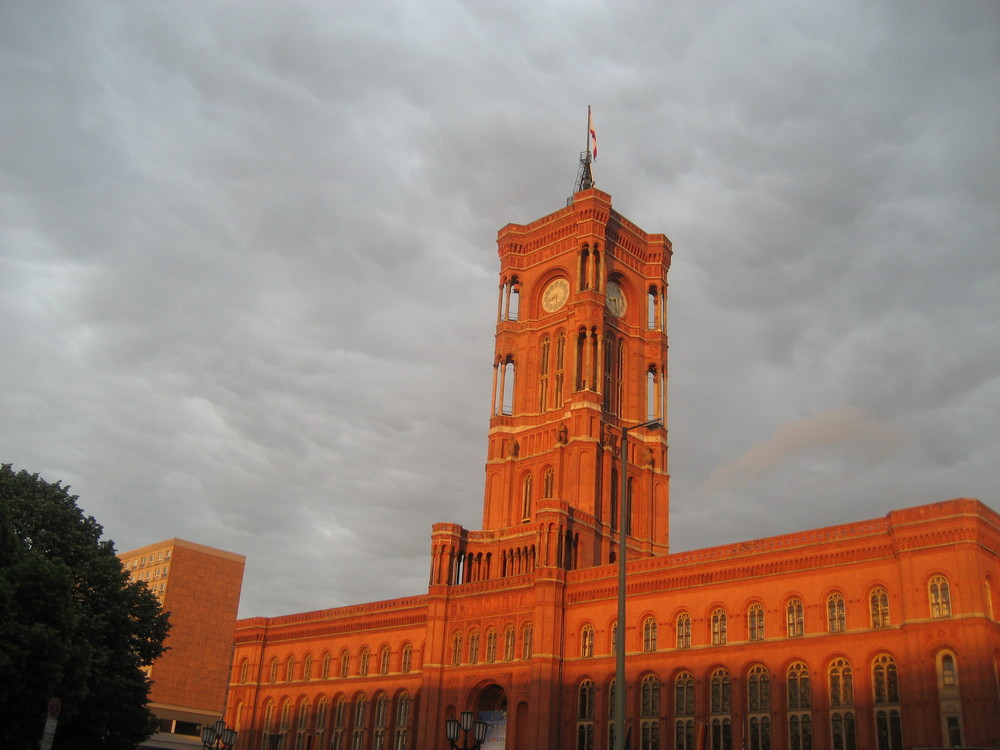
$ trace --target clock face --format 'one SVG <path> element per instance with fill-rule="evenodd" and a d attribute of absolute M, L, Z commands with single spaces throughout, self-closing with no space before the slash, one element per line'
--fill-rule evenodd
<path fill-rule="evenodd" d="M 550 282 L 544 291 L 542 299 L 542 307 L 547 312 L 554 312 L 563 306 L 568 298 L 569 290 L 568 280 L 560 278 Z"/>
<path fill-rule="evenodd" d="M 621 317 L 625 314 L 626 308 L 626 302 L 624 294 L 619 284 L 613 281 L 608 281 L 606 287 L 606 305 L 608 310 L 617 317 Z"/>

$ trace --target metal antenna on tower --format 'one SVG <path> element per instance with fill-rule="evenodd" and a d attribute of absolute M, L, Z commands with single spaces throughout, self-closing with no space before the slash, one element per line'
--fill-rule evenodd
<path fill-rule="evenodd" d="M 593 175 L 592 162 L 597 158 L 597 146 L 596 133 L 594 129 L 590 105 L 588 105 L 588 118 L 586 140 L 586 150 L 580 153 L 580 163 L 573 192 L 575 193 L 595 187 L 595 181 Z M 572 196 L 567 200 L 567 205 L 572 204 Z"/>

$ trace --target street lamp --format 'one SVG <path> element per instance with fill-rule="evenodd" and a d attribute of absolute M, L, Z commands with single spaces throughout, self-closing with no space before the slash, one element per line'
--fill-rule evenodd
<path fill-rule="evenodd" d="M 225 750 L 234 746 L 237 740 L 237 730 L 226 727 L 225 720 L 221 718 L 213 724 L 215 725 L 203 725 L 201 732 L 201 738 L 204 750 Z"/>
<path fill-rule="evenodd" d="M 462 711 L 461 716 L 461 721 L 453 718 L 445 720 L 446 736 L 453 750 L 479 750 L 486 737 L 488 725 L 483 721 L 474 721 L 474 715 L 472 711 Z M 460 729 L 464 733 L 463 742 L 460 746 L 457 741 Z M 472 735 L 472 740 L 470 745 L 469 735 L 470 731 Z"/>
<path fill-rule="evenodd" d="M 620 474 L 619 478 L 620 494 L 618 519 L 619 525 L 619 535 L 618 556 L 619 568 L 618 573 L 617 624 L 615 636 L 616 660 L 615 704 L 615 729 L 614 750 L 624 750 L 625 734 L 625 708 L 626 704 L 625 659 L 626 603 L 626 529 L 627 475 L 627 438 L 630 431 L 643 428 L 657 429 L 663 426 L 661 420 L 651 420 L 640 424 L 622 428 L 620 452 Z"/>

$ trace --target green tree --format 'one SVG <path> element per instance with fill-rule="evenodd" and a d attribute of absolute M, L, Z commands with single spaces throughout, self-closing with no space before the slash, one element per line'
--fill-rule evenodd
<path fill-rule="evenodd" d="M 100 540 L 103 530 L 93 517 L 85 516 L 67 488 L 5 465 L 0 466 L 0 714 L 0 747 L 10 750 L 33 750 L 38 747 L 50 698 L 58 697 L 63 705 L 53 747 L 80 750 L 131 750 L 157 730 L 157 721 L 146 706 L 150 683 L 142 669 L 161 654 L 170 623 L 155 597 L 143 582 L 132 582 L 116 555 L 113 542 Z"/>

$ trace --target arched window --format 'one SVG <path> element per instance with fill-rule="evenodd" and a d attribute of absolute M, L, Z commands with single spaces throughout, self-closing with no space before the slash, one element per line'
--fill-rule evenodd
<path fill-rule="evenodd" d="M 296 717 L 295 728 L 295 750 L 305 750 L 306 735 L 308 727 L 309 707 L 307 698 L 302 698 L 299 703 Z"/>
<path fill-rule="evenodd" d="M 616 395 L 615 402 L 617 405 L 616 413 L 620 415 L 623 413 L 624 407 L 625 361 L 625 339 L 623 337 L 618 339 L 617 344 L 616 366 L 617 370 L 615 380 Z"/>
<path fill-rule="evenodd" d="M 729 672 L 722 668 L 714 670 L 710 678 L 710 730 L 711 746 L 714 750 L 732 747 L 732 732 L 731 679 Z"/>
<path fill-rule="evenodd" d="M 725 645 L 727 642 L 727 616 L 725 610 L 721 608 L 718 608 L 713 611 L 711 618 L 711 640 L 713 645 Z"/>
<path fill-rule="evenodd" d="M 694 689 L 695 685 L 693 675 L 685 670 L 676 676 L 674 682 L 674 745 L 677 750 L 695 750 L 694 709 Z"/>
<path fill-rule="evenodd" d="M 552 498 L 554 495 L 554 471 L 551 467 L 547 467 L 544 471 L 543 476 L 543 498 Z"/>
<path fill-rule="evenodd" d="M 367 646 L 366 646 L 361 649 L 359 656 L 359 668 L 358 672 L 359 676 L 366 676 L 369 674 L 370 652 Z"/>
<path fill-rule="evenodd" d="M 539 412 L 543 412 L 547 410 L 549 403 L 550 356 L 551 342 L 550 336 L 546 335 L 541 338 L 539 354 L 539 401 L 538 408 Z"/>
<path fill-rule="evenodd" d="M 898 676 L 895 660 L 886 653 L 876 657 L 872 663 L 872 680 L 877 750 L 900 750 L 903 748 Z"/>
<path fill-rule="evenodd" d="M 287 737 L 290 728 L 291 714 L 291 701 L 286 698 L 282 704 L 279 727 L 279 732 Z"/>
<path fill-rule="evenodd" d="M 336 750 L 342 750 L 344 746 L 344 736 L 346 727 L 347 705 L 345 696 L 340 696 L 334 708 L 333 721 L 333 737 L 331 743 L 331 748 L 336 748 Z"/>
<path fill-rule="evenodd" d="M 497 632 L 495 628 L 491 628 L 487 631 L 486 640 L 486 663 L 493 663 L 496 661 L 497 649 Z"/>
<path fill-rule="evenodd" d="M 479 656 L 480 636 L 478 630 L 472 630 L 469 635 L 469 639 L 468 664 L 477 664 L 479 661 Z"/>
<path fill-rule="evenodd" d="M 643 648 L 644 652 L 655 652 L 657 648 L 657 624 L 655 618 L 651 616 L 644 619 L 643 624 Z"/>
<path fill-rule="evenodd" d="M 403 645 L 401 652 L 401 664 L 400 671 L 403 673 L 409 673 L 412 668 L 412 648 L 411 644 L 407 643 Z"/>
<path fill-rule="evenodd" d="M 602 387 L 603 411 L 610 413 L 616 413 L 613 398 L 616 391 L 614 384 L 614 376 L 616 372 L 615 361 L 615 357 L 616 349 L 614 336 L 609 333 L 605 335 L 603 345 L 603 370 Z"/>
<path fill-rule="evenodd" d="M 385 736 L 388 718 L 388 698 L 385 692 L 379 692 L 375 698 L 373 708 L 373 727 L 372 750 L 383 750 L 385 745 Z"/>
<path fill-rule="evenodd" d="M 320 696 L 316 702 L 314 728 L 316 734 L 318 747 L 325 747 L 324 738 L 327 730 L 328 712 L 328 699 L 324 696 Z"/>
<path fill-rule="evenodd" d="M 850 663 L 845 659 L 839 658 L 831 662 L 828 672 L 829 686 L 830 721 L 832 750 L 857 750 L 856 728 L 854 708 L 853 674 Z"/>
<path fill-rule="evenodd" d="M 367 698 L 364 694 L 357 696 L 354 708 L 353 737 L 352 744 L 352 750 L 360 750 L 364 747 L 365 733 L 367 717 Z"/>
<path fill-rule="evenodd" d="M 379 674 L 384 675 L 388 674 L 390 670 L 390 663 L 391 651 L 388 646 L 383 646 L 380 651 L 379 668 Z"/>
<path fill-rule="evenodd" d="M 275 733 L 273 724 L 274 704 L 272 700 L 268 699 L 264 706 L 264 710 L 262 726 L 262 734 L 267 737 Z"/>
<path fill-rule="evenodd" d="M 929 583 L 929 591 L 931 615 L 932 618 L 946 618 L 950 617 L 952 612 L 951 607 L 950 588 L 948 580 L 943 576 L 934 576 Z"/>
<path fill-rule="evenodd" d="M 307 654 L 304 660 L 303 665 L 303 670 L 302 679 L 307 681 L 312 678 L 312 672 L 313 658 L 311 654 Z"/>
<path fill-rule="evenodd" d="M 936 659 L 939 705 L 943 739 L 947 747 L 960 747 L 964 745 L 963 733 L 962 707 L 955 655 L 951 651 L 943 650 L 936 655 Z"/>
<path fill-rule="evenodd" d="M 763 665 L 756 665 L 749 671 L 747 679 L 747 702 L 749 737 L 749 750 L 770 750 L 771 745 L 770 716 L 770 682 L 768 670 Z"/>
<path fill-rule="evenodd" d="M 581 657 L 586 658 L 594 657 L 594 630 L 592 625 L 586 624 L 581 631 Z"/>
<path fill-rule="evenodd" d="M 882 587 L 875 587 L 870 594 L 870 606 L 872 625 L 873 628 L 884 628 L 889 627 L 890 623 L 889 600 L 886 589 Z"/>
<path fill-rule="evenodd" d="M 411 700 L 409 694 L 404 691 L 397 696 L 396 705 L 395 728 L 393 750 L 406 750 L 407 746 L 408 730 L 410 722 L 411 706 Z"/>
<path fill-rule="evenodd" d="M 452 646 L 452 667 L 461 664 L 462 650 L 462 638 L 461 634 L 457 633 L 453 635 Z"/>
<path fill-rule="evenodd" d="M 554 406 L 557 408 L 563 406 L 564 400 L 565 349 L 566 339 L 565 331 L 559 331 L 556 335 L 556 354 L 555 367 L 554 390 Z"/>
<path fill-rule="evenodd" d="M 320 677 L 325 680 L 330 678 L 331 654 L 328 652 L 324 652 L 322 657 Z"/>
<path fill-rule="evenodd" d="M 576 746 L 577 750 L 593 750 L 594 746 L 595 691 L 594 684 L 591 680 L 583 680 L 578 689 L 577 712 L 577 739 Z"/>
<path fill-rule="evenodd" d="M 832 593 L 827 600 L 828 633 L 840 633 L 846 631 L 846 611 L 845 600 L 842 594 L 838 593 Z"/>
<path fill-rule="evenodd" d="M 515 365 L 512 359 L 508 358 L 503 364 L 503 376 L 501 385 L 502 405 L 502 414 L 508 416 L 513 415 L 513 409 L 516 373 Z"/>
<path fill-rule="evenodd" d="M 676 627 L 676 646 L 678 649 L 691 648 L 691 619 L 688 613 L 684 612 L 677 616 Z"/>
<path fill-rule="evenodd" d="M 660 682 L 656 675 L 647 675 L 642 680 L 640 687 L 641 700 L 640 705 L 640 750 L 659 750 L 660 746 L 659 735 L 659 720 Z"/>
<path fill-rule="evenodd" d="M 339 675 L 341 678 L 345 678 L 349 676 L 350 655 L 348 650 L 344 649 L 340 655 L 340 668 Z"/>
<path fill-rule="evenodd" d="M 504 646 L 504 661 L 513 661 L 515 654 L 516 632 L 513 626 L 509 626 L 505 629 Z"/>
<path fill-rule="evenodd" d="M 755 603 L 750 606 L 747 613 L 748 633 L 748 639 L 751 641 L 759 641 L 764 639 L 764 610 L 761 604 Z"/>
<path fill-rule="evenodd" d="M 789 750 L 812 750 L 811 697 L 810 677 L 808 669 L 804 663 L 796 662 L 788 667 L 786 674 L 787 714 L 789 741 Z"/>
<path fill-rule="evenodd" d="M 522 482 L 522 520 L 529 520 L 531 516 L 532 500 L 532 478 L 530 473 L 524 475 Z"/>
<path fill-rule="evenodd" d="M 245 658 L 241 661 L 240 668 L 240 673 L 239 682 L 245 684 L 248 682 L 249 676 L 249 660 Z"/>
<path fill-rule="evenodd" d="M 272 657 L 270 662 L 269 679 L 270 683 L 276 683 L 278 679 L 278 670 L 279 662 L 277 657 Z"/>
<path fill-rule="evenodd" d="M 610 651 L 613 656 L 617 654 L 618 640 L 617 634 L 618 632 L 618 627 L 617 622 L 612 624 L 610 631 Z"/>
<path fill-rule="evenodd" d="M 530 623 L 525 625 L 522 634 L 522 659 L 526 660 L 532 658 L 533 654 L 533 627 Z"/>
<path fill-rule="evenodd" d="M 787 634 L 790 637 L 798 637 L 804 635 L 804 607 L 801 599 L 792 599 L 787 603 L 786 610 Z"/>
<path fill-rule="evenodd" d="M 608 682 L 609 687 L 607 692 L 608 704 L 607 717 L 608 715 L 608 748 L 615 747 L 615 718 L 617 709 L 615 696 L 616 686 L 616 681 L 613 679 Z"/>
<path fill-rule="evenodd" d="M 293 656 L 289 656 L 286 661 L 285 678 L 285 682 L 292 682 L 294 678 L 295 660 Z"/>

